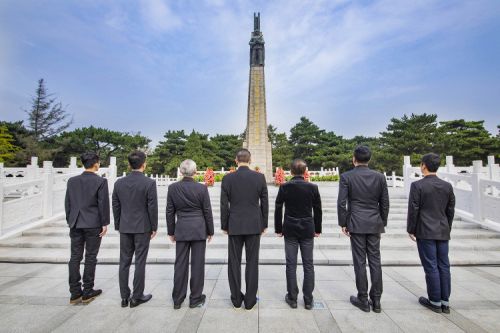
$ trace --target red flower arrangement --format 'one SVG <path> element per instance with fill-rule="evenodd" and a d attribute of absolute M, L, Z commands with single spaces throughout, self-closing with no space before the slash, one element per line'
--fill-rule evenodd
<path fill-rule="evenodd" d="M 278 186 L 279 186 L 285 183 L 286 179 L 285 177 L 285 173 L 283 169 L 281 168 L 277 168 L 275 175 L 275 185 Z"/>
<path fill-rule="evenodd" d="M 215 181 L 215 174 L 212 168 L 207 168 L 204 177 L 204 181 L 206 186 L 213 186 Z"/>
<path fill-rule="evenodd" d="M 308 182 L 310 181 L 310 175 L 307 169 L 306 168 L 306 172 L 305 170 L 303 177 L 304 175 L 304 180 Z"/>

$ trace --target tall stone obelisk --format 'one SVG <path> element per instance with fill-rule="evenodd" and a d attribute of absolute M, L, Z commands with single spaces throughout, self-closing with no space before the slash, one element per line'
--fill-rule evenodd
<path fill-rule="evenodd" d="M 272 148 L 268 137 L 267 126 L 267 113 L 266 108 L 265 85 L 264 66 L 265 54 L 263 34 L 260 30 L 260 13 L 254 15 L 254 30 L 251 35 L 250 46 L 250 62 L 249 85 L 246 136 L 243 147 L 249 149 L 252 155 L 252 168 L 258 167 L 265 176 L 267 182 L 273 182 L 272 157 Z"/>

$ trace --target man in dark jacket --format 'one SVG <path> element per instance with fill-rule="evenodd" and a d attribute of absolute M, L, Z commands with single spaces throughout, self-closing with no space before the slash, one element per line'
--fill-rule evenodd
<path fill-rule="evenodd" d="M 125 177 L 121 178 L 115 183 L 112 200 L 115 229 L 120 232 L 120 254 L 119 277 L 120 291 L 122 300 L 121 307 L 127 307 L 130 300 L 130 307 L 135 307 L 150 300 L 152 295 L 144 295 L 145 281 L 145 269 L 150 241 L 156 235 L 158 223 L 158 211 L 156 182 L 143 174 L 146 164 L 146 155 L 140 151 L 135 151 L 127 156 L 132 172 Z M 130 266 L 135 252 L 135 268 L 132 297 L 130 297 L 131 292 L 128 285 Z"/>
<path fill-rule="evenodd" d="M 173 184 L 168 187 L 166 214 L 167 228 L 169 237 L 176 245 L 176 254 L 174 276 L 174 284 L 172 295 L 175 309 L 179 309 L 186 296 L 189 271 L 189 261 L 191 256 L 190 303 L 190 308 L 202 306 L 205 302 L 206 296 L 202 294 L 204 285 L 206 239 L 210 242 L 214 233 L 214 227 L 210 199 L 207 186 L 194 181 L 193 177 L 196 173 L 196 163 L 189 159 L 180 163 L 180 171 L 183 176 L 182 180 Z"/>
<path fill-rule="evenodd" d="M 313 308 L 314 272 L 313 256 L 314 242 L 314 237 L 319 237 L 322 230 L 322 214 L 320 193 L 317 185 L 305 181 L 303 176 L 307 167 L 305 161 L 296 158 L 291 165 L 292 180 L 280 186 L 276 200 L 275 213 L 275 231 L 279 237 L 284 236 L 285 240 L 287 291 L 285 300 L 291 308 L 297 308 L 297 302 L 298 290 L 296 273 L 298 248 L 300 248 L 304 272 L 303 293 L 305 308 L 309 310 Z M 285 204 L 284 223 L 283 220 L 283 204 Z"/>
<path fill-rule="evenodd" d="M 416 241 L 421 262 L 425 272 L 428 298 L 420 297 L 418 302 L 435 312 L 441 312 L 450 313 L 449 306 L 449 299 L 451 287 L 450 265 L 448 255 L 450 233 L 454 216 L 455 199 L 452 184 L 438 178 L 436 174 L 440 164 L 440 156 L 431 153 L 423 156 L 420 167 L 424 178 L 411 184 L 408 207 L 407 230 L 411 239 Z"/>
<path fill-rule="evenodd" d="M 70 228 L 71 248 L 71 257 L 69 263 L 69 283 L 71 296 L 70 303 L 75 304 L 80 302 L 89 303 L 103 292 L 99 289 L 93 290 L 97 257 L 102 237 L 106 234 L 110 219 L 109 194 L 107 180 L 95 174 L 99 167 L 99 156 L 92 152 L 81 154 L 81 161 L 85 169 L 83 173 L 68 180 L 65 201 L 65 210 L 67 223 Z M 83 279 L 83 292 L 81 283 L 80 266 L 85 250 L 85 261 Z"/>
<path fill-rule="evenodd" d="M 371 152 L 367 146 L 359 146 L 355 149 L 353 159 L 354 169 L 341 175 L 339 184 L 338 207 L 338 221 L 343 233 L 350 237 L 356 283 L 358 294 L 350 297 L 351 303 L 365 312 L 370 312 L 370 304 L 368 300 L 368 285 L 366 269 L 366 260 L 368 257 L 371 281 L 371 286 L 369 294 L 373 311 L 377 313 L 381 312 L 380 299 L 383 291 L 380 246 L 381 233 L 385 232 L 389 210 L 389 200 L 387 184 L 384 175 L 368 168 L 368 164 L 371 158 Z"/>
<path fill-rule="evenodd" d="M 232 302 L 235 308 L 240 308 L 243 301 L 247 310 L 251 310 L 257 302 L 259 249 L 260 245 L 260 237 L 266 230 L 268 226 L 268 191 L 264 175 L 249 169 L 251 154 L 247 149 L 240 149 L 235 157 L 238 168 L 236 172 L 227 174 L 222 180 L 221 189 L 221 227 L 224 232 L 229 235 L 228 246 L 228 276 Z M 245 274 L 246 286 L 246 294 L 241 293 L 241 262 L 243 245 L 245 246 L 246 254 L 246 270 Z"/>

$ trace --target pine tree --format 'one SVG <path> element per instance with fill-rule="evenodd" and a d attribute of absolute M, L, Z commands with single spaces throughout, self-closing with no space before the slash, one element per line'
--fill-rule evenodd
<path fill-rule="evenodd" d="M 28 128 L 31 130 L 36 141 L 44 141 L 53 137 L 59 134 L 69 127 L 73 120 L 68 120 L 68 114 L 60 102 L 57 102 L 55 98 L 52 98 L 53 94 L 48 94 L 45 86 L 44 79 L 40 79 L 38 82 L 38 87 L 35 95 L 32 99 L 32 105 L 30 110 L 24 110 L 28 115 Z"/>
<path fill-rule="evenodd" d="M 14 158 L 15 156 L 15 152 L 19 150 L 20 148 L 14 145 L 13 142 L 15 141 L 13 136 L 9 133 L 7 126 L 0 126 L 0 162 L 5 162 L 10 160 Z"/>

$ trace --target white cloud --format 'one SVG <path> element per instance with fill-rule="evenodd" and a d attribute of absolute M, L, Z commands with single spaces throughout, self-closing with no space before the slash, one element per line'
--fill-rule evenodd
<path fill-rule="evenodd" d="M 163 0 L 141 0 L 141 11 L 143 19 L 146 25 L 147 25 L 157 32 L 165 32 L 173 30 L 179 28 L 182 24 L 181 18 L 174 13 L 167 2 Z"/>

